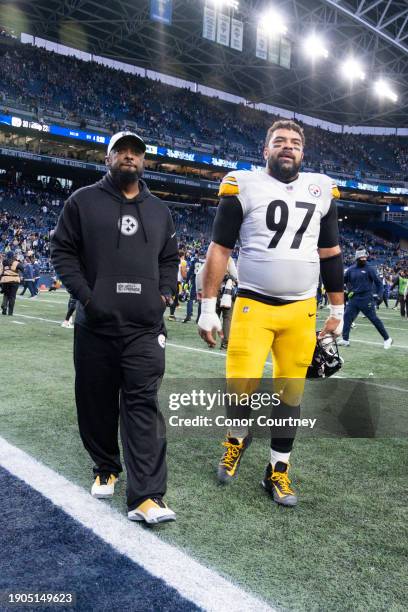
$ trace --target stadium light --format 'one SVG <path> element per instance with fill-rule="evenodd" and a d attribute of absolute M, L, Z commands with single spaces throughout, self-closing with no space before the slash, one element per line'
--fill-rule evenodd
<path fill-rule="evenodd" d="M 260 25 L 266 34 L 272 35 L 286 34 L 287 30 L 284 20 L 278 12 L 272 9 L 262 15 L 259 22 Z"/>
<path fill-rule="evenodd" d="M 315 34 L 312 34 L 306 38 L 303 44 L 304 50 L 307 56 L 308 56 L 312 59 L 327 58 L 329 54 L 326 48 L 323 40 Z"/>
<path fill-rule="evenodd" d="M 390 100 L 395 103 L 398 99 L 398 95 L 391 89 L 387 82 L 382 79 L 378 79 L 374 84 L 374 90 L 377 95 L 382 98 L 386 98 Z"/>
<path fill-rule="evenodd" d="M 222 6 L 226 6 L 235 10 L 238 10 L 239 6 L 239 2 L 236 0 L 212 0 L 212 2 L 216 7 L 221 8 Z"/>
<path fill-rule="evenodd" d="M 352 58 L 347 59 L 342 65 L 341 69 L 344 77 L 352 81 L 355 80 L 359 80 L 363 81 L 366 76 L 359 62 Z"/>

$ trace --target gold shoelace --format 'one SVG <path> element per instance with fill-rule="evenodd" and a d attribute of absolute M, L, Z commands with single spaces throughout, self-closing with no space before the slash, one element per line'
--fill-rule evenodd
<path fill-rule="evenodd" d="M 290 487 L 291 481 L 288 476 L 288 472 L 273 472 L 273 473 L 271 477 L 272 482 L 279 484 L 280 487 L 283 493 L 288 494 L 292 494 L 294 493 L 292 489 Z"/>
<path fill-rule="evenodd" d="M 232 469 L 235 461 L 239 456 L 240 452 L 242 449 L 242 445 L 233 444 L 227 441 L 223 442 L 223 444 L 227 449 L 224 454 L 221 463 L 231 469 Z"/>

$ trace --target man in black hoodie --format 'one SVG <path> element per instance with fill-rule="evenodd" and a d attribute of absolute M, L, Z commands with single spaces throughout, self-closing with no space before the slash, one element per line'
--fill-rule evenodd
<path fill-rule="evenodd" d="M 92 495 L 101 498 L 112 497 L 118 474 L 122 471 L 118 442 L 118 415 L 127 474 L 128 519 L 153 523 L 175 520 L 175 513 L 162 501 L 166 488 L 166 446 L 164 421 L 158 407 L 157 392 L 164 370 L 165 328 L 162 315 L 177 287 L 178 252 L 174 226 L 169 210 L 160 200 L 151 194 L 141 179 L 146 145 L 136 133 L 120 132 L 111 137 L 105 161 L 109 170 L 101 181 L 73 192 L 65 204 L 51 242 L 51 258 L 57 274 L 69 291 L 78 301 L 74 337 L 75 389 L 79 428 L 83 443 L 95 463 Z"/>

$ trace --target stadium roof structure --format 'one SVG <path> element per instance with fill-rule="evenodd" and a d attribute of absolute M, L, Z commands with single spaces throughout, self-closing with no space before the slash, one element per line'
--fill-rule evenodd
<path fill-rule="evenodd" d="M 244 44 L 242 53 L 202 38 L 204 0 L 173 0 L 172 23 L 167 25 L 150 20 L 150 0 L 16 0 L 14 6 L 21 14 L 25 32 L 87 51 L 192 81 L 238 95 L 252 102 L 260 102 L 340 124 L 400 127 L 408 127 L 408 0 L 240 0 L 239 8 L 231 14 L 244 22 Z M 287 36 L 293 43 L 292 64 L 290 70 L 255 57 L 255 45 L 257 22 L 261 13 L 272 6 L 285 17 L 288 29 Z M 312 65 L 303 52 L 301 42 L 313 29 L 326 39 L 330 54 L 328 59 L 319 61 Z M 367 75 L 365 81 L 351 85 L 339 75 L 338 63 L 351 55 L 361 61 Z M 376 97 L 373 92 L 373 81 L 378 78 L 386 78 L 400 97 L 396 103 Z"/>

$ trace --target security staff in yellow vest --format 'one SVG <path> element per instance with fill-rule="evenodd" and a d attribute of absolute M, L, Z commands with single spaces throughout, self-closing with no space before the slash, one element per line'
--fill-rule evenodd
<path fill-rule="evenodd" d="M 20 283 L 20 274 L 23 274 L 24 269 L 21 263 L 15 258 L 14 253 L 9 252 L 3 261 L 3 269 L 0 281 L 2 285 L 3 295 L 3 299 L 1 308 L 2 310 L 2 314 L 12 316 L 13 314 L 17 291 Z"/>

